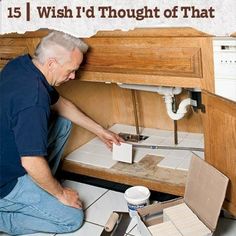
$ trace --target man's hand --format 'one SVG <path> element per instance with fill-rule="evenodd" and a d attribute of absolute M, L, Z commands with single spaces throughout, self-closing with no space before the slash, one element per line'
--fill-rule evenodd
<path fill-rule="evenodd" d="M 70 206 L 72 207 L 81 209 L 82 208 L 82 204 L 79 198 L 79 194 L 74 190 L 70 188 L 63 188 L 63 191 L 61 195 L 57 196 L 56 196 L 59 201 L 65 205 Z"/>
<path fill-rule="evenodd" d="M 112 146 L 114 142 L 116 145 L 120 145 L 120 142 L 124 142 L 124 141 L 119 135 L 114 133 L 111 131 L 104 129 L 103 129 L 97 134 L 99 138 L 103 141 L 110 150 L 112 150 Z"/>
<path fill-rule="evenodd" d="M 51 171 L 45 158 L 40 156 L 24 156 L 21 158 L 22 166 L 24 167 L 28 174 L 35 182 L 37 184 L 43 189 L 55 197 L 61 202 L 65 205 L 77 208 L 82 208 L 82 205 L 80 200 L 79 199 L 79 195 L 75 190 L 61 186 L 59 182 L 52 176 Z"/>

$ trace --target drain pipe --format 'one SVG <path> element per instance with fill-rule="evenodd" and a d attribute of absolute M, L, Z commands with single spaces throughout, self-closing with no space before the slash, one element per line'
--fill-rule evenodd
<path fill-rule="evenodd" d="M 163 95 L 165 102 L 167 110 L 167 113 L 171 119 L 175 120 L 179 120 L 182 119 L 187 112 L 187 106 L 192 105 L 192 100 L 189 98 L 183 100 L 179 105 L 179 107 L 176 113 L 174 112 L 173 111 L 172 106 L 173 100 L 173 96 L 176 95 L 180 94 L 182 92 L 182 88 L 174 87 L 151 86 L 145 85 L 122 84 L 120 84 L 118 83 L 118 86 L 122 88 L 130 89 L 139 90 L 143 91 L 156 92 L 161 95 Z"/>
<path fill-rule="evenodd" d="M 169 87 L 157 86 L 139 85 L 129 84 L 117 83 L 118 86 L 122 88 L 138 90 L 152 92 L 157 92 L 158 94 L 165 95 L 177 95 L 181 93 L 182 92 L 182 88 L 176 87 Z"/>
<path fill-rule="evenodd" d="M 178 120 L 182 119 L 187 112 L 187 106 L 191 105 L 191 99 L 189 98 L 183 100 L 179 105 L 179 107 L 176 113 L 173 112 L 172 107 L 173 97 L 170 95 L 165 95 L 164 97 L 166 105 L 167 111 L 168 114 L 170 118 L 174 120 Z"/>

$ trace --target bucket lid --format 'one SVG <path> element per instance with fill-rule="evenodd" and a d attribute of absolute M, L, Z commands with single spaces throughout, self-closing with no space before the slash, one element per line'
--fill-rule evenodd
<path fill-rule="evenodd" d="M 144 186 L 133 186 L 135 187 L 128 188 L 125 192 L 124 196 L 127 202 L 135 205 L 144 203 L 144 202 L 148 200 L 150 196 L 150 192 L 148 188 Z"/>

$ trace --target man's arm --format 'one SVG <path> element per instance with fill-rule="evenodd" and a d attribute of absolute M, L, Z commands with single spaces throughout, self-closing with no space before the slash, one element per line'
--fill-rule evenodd
<path fill-rule="evenodd" d="M 55 111 L 60 115 L 72 121 L 73 123 L 78 125 L 94 133 L 95 134 L 110 148 L 112 147 L 112 143 L 118 144 L 124 140 L 121 138 L 116 134 L 110 131 L 105 129 L 87 116 L 76 107 L 73 103 L 61 96 L 60 97 L 56 104 L 53 105 L 52 108 Z"/>
<path fill-rule="evenodd" d="M 27 172 L 38 185 L 43 189 L 55 197 L 61 202 L 65 205 L 66 205 L 77 208 L 82 208 L 82 205 L 79 199 L 79 196 L 77 192 L 69 188 L 63 188 L 57 180 L 52 176 L 51 171 L 49 167 L 47 162 L 44 157 L 36 156 L 22 156 L 21 159 L 22 166 L 24 167 Z"/>

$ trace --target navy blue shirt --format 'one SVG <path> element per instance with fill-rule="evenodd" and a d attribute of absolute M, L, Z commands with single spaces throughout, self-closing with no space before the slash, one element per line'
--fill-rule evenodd
<path fill-rule="evenodd" d="M 53 87 L 49 85 L 45 77 L 32 62 L 30 55 L 23 55 L 9 62 L 2 70 L 0 76 L 0 198 L 2 198 L 8 194 L 14 187 L 17 182 L 17 178 L 24 175 L 26 172 L 21 163 L 21 156 L 47 156 L 47 147 L 48 123 L 50 115 L 50 105 L 56 103 L 59 97 L 59 95 Z"/>

